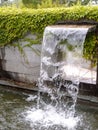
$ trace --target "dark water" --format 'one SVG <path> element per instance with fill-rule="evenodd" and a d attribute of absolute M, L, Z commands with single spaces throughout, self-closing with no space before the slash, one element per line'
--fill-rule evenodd
<path fill-rule="evenodd" d="M 44 126 L 41 120 L 41 116 L 39 122 L 38 119 L 40 115 L 41 115 L 43 111 L 39 110 L 41 111 L 37 113 L 39 115 L 34 115 L 36 112 L 34 112 L 34 110 L 36 111 L 37 109 L 37 102 L 33 99 L 37 99 L 37 93 L 30 94 L 22 92 L 6 89 L 4 89 L 1 85 L 0 90 L 0 130 L 98 130 L 98 108 L 96 107 L 97 108 L 90 106 L 77 104 L 76 107 L 76 112 L 75 116 L 78 118 L 79 116 L 79 121 L 77 122 L 75 127 L 72 126 L 71 129 L 69 126 L 73 124 L 74 123 L 74 119 L 69 120 L 68 124 L 66 125 L 69 127 L 64 127 L 63 122 L 63 118 L 61 118 L 62 124 L 62 125 L 53 125 L 53 124 L 49 126 L 49 121 L 47 126 L 47 124 L 45 124 Z M 28 114 L 27 113 L 31 111 L 29 114 L 29 117 L 36 116 L 32 118 L 29 118 L 32 120 L 27 120 Z M 55 120 L 59 121 L 56 116 L 55 119 Z M 57 117 L 57 114 L 53 115 L 55 116 L 56 115 Z M 32 121 L 36 119 L 36 121 Z M 45 99 L 47 99 L 46 96 Z M 31 110 L 33 110 L 33 113 L 32 111 Z M 59 122 L 57 123 L 59 124 Z M 53 109 L 52 110 L 53 112 Z"/>

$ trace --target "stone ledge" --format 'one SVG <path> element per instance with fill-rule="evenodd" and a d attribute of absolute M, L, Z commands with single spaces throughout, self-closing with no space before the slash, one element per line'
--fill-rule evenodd
<path fill-rule="evenodd" d="M 31 93 L 39 91 L 38 90 L 38 86 L 37 88 L 36 82 L 32 83 L 28 83 L 18 82 L 6 79 L 0 79 L 0 85 L 5 87 L 7 89 L 14 89 L 15 91 L 18 90 L 24 92 Z M 77 104 L 78 102 L 81 103 L 94 106 L 98 106 L 98 97 L 94 96 L 82 95 L 78 94 Z M 70 95 L 67 94 L 66 96 L 69 98 L 70 98 Z"/>
<path fill-rule="evenodd" d="M 31 92 L 29 91 L 38 91 L 38 88 L 36 86 L 36 82 L 31 83 L 27 83 L 19 82 L 7 79 L 0 79 L 0 85 L 1 85 L 7 88 L 19 90 Z"/>

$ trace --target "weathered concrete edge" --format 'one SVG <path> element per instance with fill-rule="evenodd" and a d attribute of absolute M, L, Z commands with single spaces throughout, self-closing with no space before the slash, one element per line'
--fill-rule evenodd
<path fill-rule="evenodd" d="M 34 91 L 38 91 L 38 87 L 33 85 L 32 83 L 32 88 L 30 87 L 25 87 L 31 84 L 29 84 L 25 83 L 25 86 L 19 85 L 14 84 L 13 81 L 10 81 L 12 82 L 8 81 L 0 79 L 0 84 L 1 86 L 5 86 L 7 88 L 11 88 L 12 89 L 25 91 L 28 92 L 26 91 L 30 92 Z"/>
<path fill-rule="evenodd" d="M 33 85 L 32 83 L 32 88 L 30 87 L 26 87 L 25 85 L 25 87 L 21 85 L 17 85 L 12 82 L 7 81 L 5 80 L 1 80 L 0 78 L 0 85 L 6 87 L 4 88 L 15 90 L 16 91 L 17 90 L 21 91 L 20 90 L 23 92 L 31 93 L 36 92 L 38 92 L 39 91 L 37 86 L 33 86 Z M 81 102 L 80 103 L 82 102 L 84 104 L 85 103 L 89 105 L 96 106 L 98 107 L 98 97 L 92 96 L 82 95 L 78 94 L 78 97 L 77 102 Z M 70 98 L 70 95 L 67 95 L 68 98 Z M 27 86 L 29 85 L 28 83 Z M 42 92 L 41 90 L 40 92 Z"/>

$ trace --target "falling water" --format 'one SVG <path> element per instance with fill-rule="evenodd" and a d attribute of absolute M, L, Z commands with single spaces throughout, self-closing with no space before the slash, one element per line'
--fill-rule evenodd
<path fill-rule="evenodd" d="M 43 42 L 42 51 L 41 67 L 40 78 L 40 89 L 42 89 L 44 91 L 49 91 L 49 84 L 47 87 L 47 82 L 53 82 L 53 80 L 58 87 L 58 81 L 59 81 L 59 84 L 65 86 L 63 81 L 68 80 L 69 82 L 69 79 L 72 83 L 74 87 L 78 85 L 80 81 L 89 82 L 91 81 L 90 76 L 89 76 L 85 73 L 88 73 L 88 69 L 85 69 L 84 64 L 85 60 L 82 58 L 83 54 L 83 44 L 85 40 L 87 32 L 93 26 L 85 26 L 68 25 L 64 26 L 52 26 L 46 27 L 45 31 L 44 32 Z M 61 80 L 61 82 L 60 82 L 59 80 Z"/>
<path fill-rule="evenodd" d="M 42 49 L 41 66 L 40 75 L 39 90 L 37 104 L 37 108 L 32 108 L 32 110 L 28 111 L 28 114 L 27 119 L 32 121 L 32 126 L 36 126 L 37 128 L 38 129 L 43 130 L 41 129 L 54 130 L 78 130 L 78 125 L 81 119 L 81 117 L 75 115 L 75 106 L 77 98 L 78 91 L 78 87 L 79 83 L 82 79 L 85 74 L 85 72 L 83 68 L 84 63 L 84 59 L 82 58 L 83 52 L 83 44 L 85 40 L 86 36 L 87 33 L 91 26 L 79 26 L 73 25 L 74 26 L 65 25 L 67 26 L 62 25 L 64 26 L 50 26 L 46 27 L 44 32 Z M 48 94 L 44 97 L 48 99 L 45 102 L 42 96 L 41 97 L 40 90 Z M 68 96 L 71 98 L 66 98 L 66 96 Z"/>

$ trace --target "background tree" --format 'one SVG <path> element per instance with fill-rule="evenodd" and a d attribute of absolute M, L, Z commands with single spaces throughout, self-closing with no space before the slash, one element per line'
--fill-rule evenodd
<path fill-rule="evenodd" d="M 40 4 L 41 4 L 41 0 L 22 0 L 23 3 L 26 7 L 37 8 L 37 5 Z M 48 0 L 46 0 L 46 1 L 47 1 Z"/>
<path fill-rule="evenodd" d="M 92 3 L 92 1 L 94 1 L 96 5 L 97 3 L 98 5 L 98 0 L 26 0 L 22 0 L 23 3 L 26 7 L 37 8 L 37 7 L 42 8 L 54 7 L 57 6 L 55 7 L 60 6 L 72 6 L 77 4 L 77 5 L 81 4 L 79 5 L 87 5 L 88 3 Z"/>
<path fill-rule="evenodd" d="M 81 4 L 82 2 L 82 5 L 86 5 L 92 0 L 82 0 Z"/>

